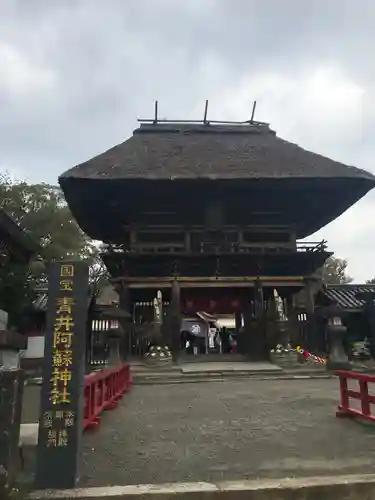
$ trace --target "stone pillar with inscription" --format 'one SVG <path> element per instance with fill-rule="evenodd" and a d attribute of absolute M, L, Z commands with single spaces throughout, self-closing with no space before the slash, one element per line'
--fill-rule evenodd
<path fill-rule="evenodd" d="M 36 487 L 40 489 L 62 489 L 75 487 L 79 476 L 78 466 L 80 458 L 84 403 L 83 398 L 85 362 L 85 347 L 88 298 L 88 264 L 82 261 L 52 262 L 49 272 L 49 282 L 47 320 L 45 338 L 45 351 L 43 373 L 37 454 Z"/>

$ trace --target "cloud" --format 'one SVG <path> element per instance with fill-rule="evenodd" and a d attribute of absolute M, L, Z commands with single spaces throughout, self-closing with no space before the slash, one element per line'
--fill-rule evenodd
<path fill-rule="evenodd" d="M 42 92 L 53 84 L 53 74 L 45 68 L 35 65 L 22 54 L 13 47 L 4 43 L 0 43 L 0 91 L 11 97 L 19 99 L 27 96 L 35 92 Z"/>
<path fill-rule="evenodd" d="M 258 100 L 256 118 L 269 122 L 280 136 L 311 150 L 374 172 L 375 92 L 375 67 L 372 63 L 372 48 L 375 44 L 375 1 L 363 0 L 359 4 L 348 0 L 331 0 L 327 2 L 301 2 L 297 0 L 237 0 L 234 7 L 233 0 L 190 0 L 186 2 L 171 0 L 67 0 L 56 2 L 45 0 L 16 0 L 0 3 L 0 169 L 7 169 L 35 181 L 55 182 L 62 171 L 105 150 L 129 136 L 136 125 L 136 118 L 153 115 L 153 100 L 159 99 L 160 116 L 176 118 L 202 118 L 205 99 L 209 99 L 209 118 L 245 120 L 250 116 L 253 100 Z M 351 272 L 359 281 L 375 275 L 371 249 L 375 242 L 375 224 L 369 216 L 375 208 L 375 196 L 371 193 L 340 218 L 313 237 L 325 236 L 339 255 L 348 258 Z"/>

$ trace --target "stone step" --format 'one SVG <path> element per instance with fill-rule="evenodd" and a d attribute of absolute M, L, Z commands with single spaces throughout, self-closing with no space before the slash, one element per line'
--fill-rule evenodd
<path fill-rule="evenodd" d="M 183 363 L 196 363 L 209 362 L 207 363 L 214 362 L 242 362 L 246 361 L 246 357 L 242 355 L 238 354 L 219 354 L 213 353 L 211 354 L 192 355 L 180 356 L 179 361 Z"/>
<path fill-rule="evenodd" d="M 134 376 L 133 381 L 134 385 L 144 385 L 186 383 L 196 383 L 232 381 L 248 379 L 251 380 L 286 380 L 301 379 L 318 378 L 325 379 L 334 377 L 334 375 L 326 371 L 318 372 L 310 372 L 305 370 L 299 372 L 295 371 L 278 373 L 270 372 L 235 372 L 227 373 L 214 372 L 204 373 L 174 374 L 156 374 L 144 376 Z"/>
<path fill-rule="evenodd" d="M 265 375 L 266 374 L 275 374 L 275 372 L 263 371 L 250 372 L 248 371 L 222 371 L 203 371 L 184 373 L 180 372 L 170 373 L 154 371 L 155 372 L 139 373 L 133 374 L 133 381 L 139 379 L 152 377 L 153 378 L 184 378 L 196 378 L 218 376 L 226 377 L 241 376 L 245 377 L 257 374 Z"/>
<path fill-rule="evenodd" d="M 152 373 L 156 372 L 167 373 L 181 373 L 181 367 L 177 365 L 162 366 L 154 365 L 156 366 L 138 365 L 135 366 L 131 365 L 131 370 L 133 374 L 137 374 Z"/>

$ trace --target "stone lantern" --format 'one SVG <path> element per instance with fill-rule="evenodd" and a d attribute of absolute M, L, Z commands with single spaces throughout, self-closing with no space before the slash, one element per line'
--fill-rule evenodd
<path fill-rule="evenodd" d="M 27 349 L 27 339 L 22 335 L 13 330 L 7 330 L 7 324 L 8 314 L 4 311 L 0 310 L 0 370 L 18 370 L 20 367 L 20 351 Z"/>
<path fill-rule="evenodd" d="M 350 365 L 347 353 L 345 351 L 343 342 L 348 328 L 344 324 L 344 319 L 345 311 L 336 305 L 332 305 L 320 309 L 319 314 L 326 318 L 327 322 L 326 329 L 329 347 L 328 362 L 327 367 L 330 369 L 349 369 Z"/>
<path fill-rule="evenodd" d="M 356 299 L 363 301 L 364 304 L 362 308 L 362 311 L 369 323 L 370 327 L 369 337 L 370 343 L 370 349 L 372 358 L 375 359 L 375 292 L 371 290 L 360 292 L 356 294 Z"/>
<path fill-rule="evenodd" d="M 24 372 L 19 369 L 20 363 L 20 351 L 26 349 L 27 345 L 27 341 L 25 337 L 15 331 L 7 329 L 7 313 L 0 311 L 0 386 L 1 388 L 0 409 L 0 497 L 3 498 L 5 494 L 1 489 L 1 483 L 4 488 L 5 482 L 11 484 L 14 479 L 15 465 L 17 458 L 21 419 L 22 399 L 24 384 Z"/>
<path fill-rule="evenodd" d="M 102 312 L 102 317 L 107 319 L 109 323 L 110 327 L 107 332 L 108 358 L 107 357 L 108 368 L 114 368 L 122 363 L 121 348 L 121 340 L 124 334 L 124 326 L 119 322 L 129 320 L 129 313 L 117 307 L 112 307 L 107 310 Z M 117 327 L 115 328 L 111 327 L 115 319 Z"/>

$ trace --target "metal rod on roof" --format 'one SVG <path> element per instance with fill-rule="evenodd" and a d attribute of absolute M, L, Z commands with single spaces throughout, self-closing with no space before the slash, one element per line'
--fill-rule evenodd
<path fill-rule="evenodd" d="M 175 119 L 177 120 L 167 119 L 158 119 L 158 123 L 182 124 L 186 123 L 197 124 L 201 124 L 204 122 L 201 120 L 181 120 Z M 209 123 L 216 124 L 222 124 L 245 125 L 251 123 L 249 120 L 245 121 L 226 121 L 214 120 L 210 120 Z M 144 119 L 138 118 L 137 121 L 145 123 L 152 123 L 156 120 L 152 119 Z M 269 126 L 269 123 L 265 122 L 257 121 L 252 122 L 258 125 L 264 125 Z"/>
<path fill-rule="evenodd" d="M 252 112 L 250 122 L 252 123 L 254 120 L 255 113 L 257 101 L 255 100 L 253 104 Z"/>
<path fill-rule="evenodd" d="M 220 124 L 225 124 L 244 125 L 249 124 L 249 121 L 243 121 L 239 122 L 233 121 L 226 121 L 210 120 L 210 123 L 215 124 L 213 123 Z M 266 122 L 257 121 L 253 121 L 254 124 L 261 125 L 269 126 L 270 124 Z"/>
<path fill-rule="evenodd" d="M 202 123 L 202 120 L 181 120 L 165 119 L 161 119 L 157 121 L 159 122 L 157 123 Z M 138 118 L 137 121 L 140 122 L 149 123 L 154 122 L 154 119 L 144 119 Z"/>
<path fill-rule="evenodd" d="M 155 109 L 154 120 L 154 124 L 157 124 L 158 120 L 158 102 L 156 99 L 155 104 Z"/>
<path fill-rule="evenodd" d="M 207 119 L 208 105 L 208 100 L 206 100 L 205 105 L 204 118 L 203 122 L 206 124 L 207 123 Z"/>

